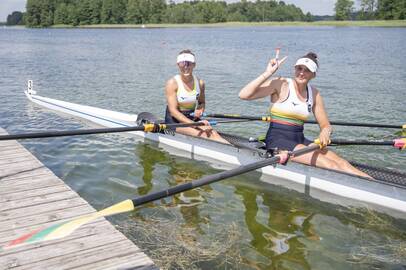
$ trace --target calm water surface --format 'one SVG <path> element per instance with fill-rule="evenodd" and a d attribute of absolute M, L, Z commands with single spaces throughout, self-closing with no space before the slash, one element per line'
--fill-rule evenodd
<path fill-rule="evenodd" d="M 309 51 L 319 53 L 321 68 L 313 84 L 321 90 L 331 120 L 402 124 L 406 119 L 406 53 L 406 29 L 388 28 L 344 28 L 248 27 L 224 29 L 158 29 L 98 30 L 0 29 L 0 126 L 12 133 L 27 131 L 87 128 L 89 124 L 42 109 L 27 102 L 23 94 L 27 79 L 32 79 L 36 90 L 44 96 L 131 113 L 147 111 L 163 116 L 165 105 L 163 90 L 165 81 L 177 72 L 175 61 L 177 53 L 184 48 L 191 48 L 197 56 L 196 74 L 206 81 L 208 112 L 260 115 L 267 111 L 268 100 L 249 102 L 239 100 L 237 94 L 242 86 L 263 71 L 276 46 L 282 46 L 282 54 L 290 56 L 278 75 L 291 76 L 295 60 Z M 406 262 L 406 217 L 394 217 L 371 210 L 368 205 L 350 208 L 326 203 L 280 186 L 262 186 L 258 173 L 250 173 L 146 205 L 131 213 L 110 218 L 113 223 L 165 269 L 404 269 Z M 24 145 L 49 168 L 98 210 L 124 199 L 146 194 L 217 172 L 210 164 L 181 157 L 152 143 L 139 142 L 135 138 L 118 134 L 24 141 Z M 387 147 L 351 147 L 336 148 L 341 155 L 349 159 L 396 169 L 405 169 L 406 154 Z M 334 134 L 336 138 L 390 139 L 394 137 L 393 131 L 368 128 L 337 128 Z M 219 129 L 249 136 L 264 134 L 266 126 L 260 123 L 224 125 Z M 314 138 L 317 134 L 317 127 L 307 126 L 307 137 Z"/>

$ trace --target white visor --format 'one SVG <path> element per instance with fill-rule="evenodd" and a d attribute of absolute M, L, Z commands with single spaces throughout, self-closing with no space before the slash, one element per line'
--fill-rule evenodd
<path fill-rule="evenodd" d="M 295 66 L 302 65 L 306 66 L 310 71 L 315 73 L 317 70 L 317 64 L 312 60 L 308 58 L 302 58 L 298 59 L 295 65 Z"/>
<path fill-rule="evenodd" d="M 195 63 L 195 59 L 194 55 L 193 55 L 189 53 L 183 53 L 177 56 L 177 63 L 184 62 L 182 61 L 186 61 L 190 62 Z"/>

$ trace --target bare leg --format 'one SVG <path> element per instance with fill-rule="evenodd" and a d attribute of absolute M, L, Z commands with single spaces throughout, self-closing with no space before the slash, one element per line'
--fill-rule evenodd
<path fill-rule="evenodd" d="M 176 128 L 176 132 L 183 134 L 188 135 L 199 137 L 206 138 L 217 141 L 227 144 L 231 144 L 230 143 L 219 135 L 218 132 L 210 128 L 204 128 L 206 129 L 200 128 L 195 128 L 188 127 L 184 128 Z"/>
<path fill-rule="evenodd" d="M 311 165 L 318 167 L 331 169 L 357 175 L 359 176 L 371 178 L 369 175 L 361 171 L 354 167 L 347 161 L 339 156 L 335 153 L 327 149 L 322 149 L 297 157 L 292 158 L 293 161 L 304 164 Z M 300 144 L 295 147 L 295 150 L 305 147 L 305 145 Z"/>

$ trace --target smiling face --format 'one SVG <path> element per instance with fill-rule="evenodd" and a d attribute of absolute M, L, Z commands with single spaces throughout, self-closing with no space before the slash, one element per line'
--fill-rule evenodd
<path fill-rule="evenodd" d="M 295 68 L 295 81 L 299 84 L 306 84 L 312 79 L 315 77 L 315 73 L 310 71 L 305 65 L 296 65 Z"/>
<path fill-rule="evenodd" d="M 195 63 L 188 61 L 180 61 L 182 62 L 178 62 L 177 64 L 181 75 L 185 76 L 189 76 L 192 75 L 193 70 L 195 66 Z"/>

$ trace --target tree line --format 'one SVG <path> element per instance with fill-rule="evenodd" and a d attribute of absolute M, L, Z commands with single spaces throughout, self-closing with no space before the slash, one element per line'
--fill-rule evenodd
<path fill-rule="evenodd" d="M 75 26 L 93 24 L 148 24 L 153 23 L 157 24 L 162 23 L 215 23 L 231 21 L 251 22 L 268 21 L 311 21 L 312 17 L 310 13 L 304 14 L 301 9 L 291 4 L 287 4 L 283 1 L 271 0 L 258 0 L 254 2 L 243 0 L 239 2 L 232 3 L 228 3 L 224 1 L 196 0 L 188 2 L 176 3 L 171 1 L 167 4 L 165 0 L 27 0 L 26 11 L 23 19 L 26 26 L 33 27 L 46 27 L 58 24 L 62 24 Z"/>
<path fill-rule="evenodd" d="M 335 20 L 373 20 L 377 19 L 386 20 L 402 20 L 406 19 L 406 0 L 358 0 L 360 5 L 360 10 L 355 12 L 354 5 L 354 1 L 350 0 L 337 0 L 335 4 Z"/>
<path fill-rule="evenodd" d="M 304 14 L 301 9 L 291 4 L 287 4 L 283 1 L 275 0 L 258 0 L 254 2 L 245 0 L 233 3 L 228 3 L 224 1 L 196 0 L 188 2 L 176 3 L 172 0 L 168 3 L 164 0 L 27 0 L 25 13 L 15 11 L 7 17 L 7 25 L 20 25 L 24 24 L 29 27 L 46 27 L 58 24 L 72 25 L 73 26 L 95 24 L 112 24 L 187 23 L 215 23 L 232 21 L 247 22 L 274 21 L 308 21 L 330 19 L 330 16 L 314 16 L 309 13 Z M 406 19 L 406 0 L 354 0 L 359 2 L 360 9 L 355 11 L 353 0 L 336 0 L 334 19 L 339 20 L 402 20 Z"/>

